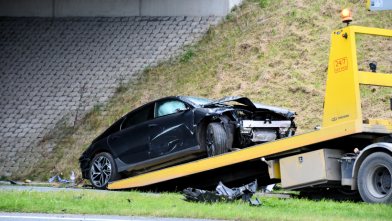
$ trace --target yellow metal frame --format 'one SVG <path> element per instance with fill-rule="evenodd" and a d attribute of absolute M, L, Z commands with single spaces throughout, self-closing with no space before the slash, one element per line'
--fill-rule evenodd
<path fill-rule="evenodd" d="M 312 144 L 356 133 L 360 133 L 366 130 L 379 133 L 378 129 L 384 132 L 392 133 L 392 125 L 387 125 L 384 121 L 381 128 L 375 127 L 373 128 L 372 124 L 363 124 L 360 100 L 359 84 L 368 84 L 384 86 L 392 86 L 392 75 L 387 74 L 364 72 L 359 72 L 357 66 L 357 62 L 355 38 L 355 34 L 363 34 L 392 37 L 392 31 L 379 29 L 354 26 L 349 26 L 333 32 L 332 36 L 325 100 L 323 118 L 323 127 L 319 130 L 251 147 L 238 151 L 226 154 L 156 171 L 129 178 L 111 183 L 108 187 L 110 189 L 118 189 L 139 187 L 194 174 L 266 156 Z M 347 38 L 342 36 L 347 33 Z"/>
<path fill-rule="evenodd" d="M 388 74 L 367 72 L 358 71 L 356 49 L 355 34 L 363 34 L 379 36 L 392 37 L 392 31 L 388 30 L 354 26 L 350 26 L 333 32 L 330 51 L 330 55 L 326 89 L 324 109 L 323 120 L 323 127 L 327 127 L 340 124 L 346 122 L 355 121 L 360 125 L 362 122 L 362 113 L 361 109 L 359 85 L 363 84 L 383 86 L 392 86 L 392 75 Z M 347 34 L 347 40 L 343 35 Z"/>

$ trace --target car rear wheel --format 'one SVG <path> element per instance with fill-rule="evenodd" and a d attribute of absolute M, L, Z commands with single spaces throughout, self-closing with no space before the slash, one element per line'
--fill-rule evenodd
<path fill-rule="evenodd" d="M 118 179 L 119 175 L 117 171 L 116 165 L 111 154 L 104 152 L 95 156 L 91 162 L 90 169 L 90 181 L 94 188 L 99 189 L 106 189 L 107 186 L 110 181 L 114 181 Z"/>
<path fill-rule="evenodd" d="M 392 193 L 391 186 L 392 182 L 391 178 L 392 166 L 392 158 L 389 154 L 381 152 L 377 152 L 370 155 L 364 160 L 359 169 L 358 178 L 358 189 L 363 200 L 368 203 L 392 203 Z"/>
<path fill-rule="evenodd" d="M 206 135 L 206 141 L 207 153 L 209 157 L 210 157 L 225 153 L 227 152 L 226 144 L 227 140 L 227 136 L 226 133 L 222 124 L 215 122 L 213 122 L 208 125 Z"/>

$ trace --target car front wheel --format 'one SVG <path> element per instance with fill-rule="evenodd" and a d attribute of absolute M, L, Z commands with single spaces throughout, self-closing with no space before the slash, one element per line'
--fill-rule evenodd
<path fill-rule="evenodd" d="M 227 140 L 227 136 L 222 124 L 215 122 L 213 122 L 208 125 L 206 133 L 206 139 L 207 153 L 209 157 L 210 157 L 225 153 L 227 152 L 226 144 Z"/>
<path fill-rule="evenodd" d="M 95 156 L 91 162 L 90 169 L 90 181 L 94 188 L 99 189 L 106 189 L 107 186 L 110 181 L 114 181 L 118 179 L 119 175 L 114 161 L 112 156 L 108 153 L 104 152 Z"/>

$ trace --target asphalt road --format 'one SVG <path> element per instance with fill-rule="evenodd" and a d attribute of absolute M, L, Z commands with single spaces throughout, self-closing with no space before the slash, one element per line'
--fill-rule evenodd
<path fill-rule="evenodd" d="M 216 221 L 218 220 L 196 219 L 174 218 L 145 217 L 131 217 L 123 216 L 101 215 L 87 215 L 81 214 L 83 215 L 71 214 L 51 214 L 29 213 L 0 213 L 0 220 L 13 221 L 25 221 L 29 220 L 34 221 L 49 221 L 51 220 L 56 221 L 61 220 L 68 221 L 66 220 L 75 221 Z"/>
<path fill-rule="evenodd" d="M 91 189 L 73 188 L 63 188 L 45 187 L 36 187 L 32 186 L 14 185 L 0 185 L 0 191 L 7 190 L 26 191 L 34 190 L 35 191 L 41 192 L 58 191 L 92 191 L 96 192 L 105 193 L 113 192 L 114 191 L 101 190 Z"/>

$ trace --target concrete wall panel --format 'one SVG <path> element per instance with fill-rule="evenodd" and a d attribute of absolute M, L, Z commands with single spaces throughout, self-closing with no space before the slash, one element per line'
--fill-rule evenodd
<path fill-rule="evenodd" d="M 0 16 L 5 16 L 26 17 L 51 17 L 52 15 L 52 0 L 0 0 Z"/>
<path fill-rule="evenodd" d="M 115 17 L 138 16 L 225 16 L 231 9 L 234 5 L 238 5 L 244 0 L 0 0 L 0 16 L 24 17 L 22 16 L 40 17 Z"/>
<path fill-rule="evenodd" d="M 55 0 L 55 16 L 58 17 L 79 17 L 77 16 L 84 17 L 110 16 L 122 17 L 125 16 L 139 16 L 139 0 Z"/>
<path fill-rule="evenodd" d="M 142 0 L 141 11 L 141 16 L 207 16 L 212 15 L 219 16 L 223 16 L 227 14 L 228 4 L 228 0 L 200 0 L 196 1 L 192 0 Z"/>

